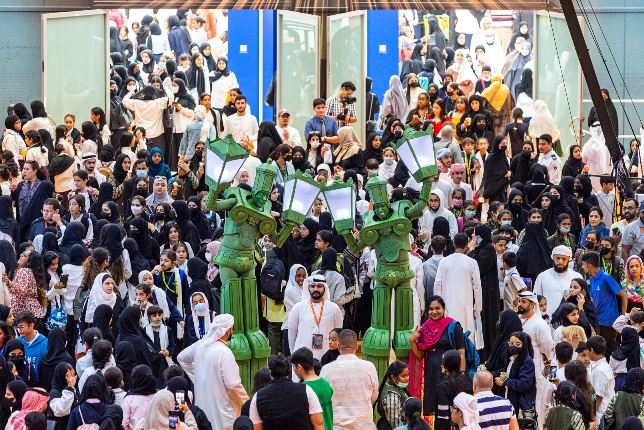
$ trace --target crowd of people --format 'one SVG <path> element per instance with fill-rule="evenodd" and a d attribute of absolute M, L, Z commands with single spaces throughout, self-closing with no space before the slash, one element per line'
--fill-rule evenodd
<path fill-rule="evenodd" d="M 199 15 L 178 14 L 159 24 L 152 15 L 131 25 L 132 41 L 118 11 L 112 11 L 112 34 L 110 115 L 97 106 L 78 127 L 73 111 L 53 126 L 41 101 L 9 106 L 3 135 L 0 170 L 0 383 L 0 428 L 13 429 L 302 429 L 468 429 L 518 430 L 534 423 L 544 429 L 642 429 L 644 377 L 642 368 L 644 205 L 615 191 L 609 167 L 597 162 L 601 144 L 590 153 L 575 144 L 563 164 L 557 150 L 559 131 L 543 100 L 532 101 L 532 74 L 524 24 L 514 41 L 514 75 L 502 76 L 480 55 L 472 57 L 480 67 L 469 67 L 466 49 L 476 42 L 458 34 L 455 56 L 444 46 L 447 60 L 420 41 L 384 95 L 357 94 L 355 84 L 347 80 L 333 97 L 312 100 L 312 115 L 302 131 L 291 126 L 289 109 L 279 109 L 275 121 L 256 122 L 228 64 L 220 44 L 188 42 L 217 35 Z M 216 260 L 225 233 L 225 213 L 209 210 L 205 176 L 206 142 L 229 135 L 250 152 L 231 185 L 252 192 L 257 167 L 271 159 L 278 172 L 270 196 L 272 218 L 281 224 L 284 181 L 294 172 L 308 173 L 323 185 L 353 180 L 356 209 L 354 237 L 359 238 L 364 219 L 384 218 L 386 210 L 375 212 L 366 186 L 370 180 L 386 180 L 389 202 L 408 201 L 426 206 L 409 235 L 410 310 L 416 328 L 409 336 L 410 354 L 392 359 L 385 375 L 360 356 L 360 339 L 370 329 L 377 262 L 372 246 L 353 254 L 321 197 L 280 248 L 270 236 L 251 238 L 249 270 L 255 273 L 261 327 L 272 350 L 267 367 L 256 371 L 253 387 L 245 387 L 229 341 L 242 322 L 222 310 L 222 271 Z M 432 130 L 438 171 L 427 199 L 394 148 L 408 129 Z M 365 97 L 373 117 L 366 118 L 367 141 L 361 142 L 353 128 L 358 121 L 353 97 Z M 272 277 L 282 281 L 281 291 L 266 296 L 263 281 Z"/>

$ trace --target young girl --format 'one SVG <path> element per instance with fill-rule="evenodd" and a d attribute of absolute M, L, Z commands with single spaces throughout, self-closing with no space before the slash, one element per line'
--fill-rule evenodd
<path fill-rule="evenodd" d="M 396 152 L 393 148 L 387 147 L 383 152 L 384 161 L 380 165 L 378 171 L 378 176 L 386 180 L 393 177 L 396 167 L 397 163 L 397 156 Z"/>
<path fill-rule="evenodd" d="M 151 341 L 154 347 L 165 360 L 162 360 L 160 365 L 155 367 L 155 377 L 158 389 L 163 389 L 163 371 L 174 363 L 171 358 L 175 351 L 176 344 L 172 335 L 172 330 L 163 323 L 163 311 L 159 306 L 153 305 L 147 309 L 148 323 L 144 331 Z"/>
<path fill-rule="evenodd" d="M 329 334 L 329 339 L 328 337 L 329 345 L 329 349 L 321 358 L 320 362 L 323 366 L 336 360 L 340 356 L 338 337 L 343 328 L 334 328 Z"/>
<path fill-rule="evenodd" d="M 75 151 L 70 141 L 68 134 L 68 128 L 64 125 L 58 125 L 55 129 L 55 144 L 61 144 L 65 149 L 64 151 L 68 156 L 73 157 L 75 156 Z"/>
<path fill-rule="evenodd" d="M 67 129 L 67 139 L 74 145 L 80 143 L 81 139 L 81 135 L 80 131 L 75 128 L 75 116 L 71 114 L 67 114 L 64 118 L 64 124 Z"/>
<path fill-rule="evenodd" d="M 175 305 L 182 316 L 180 324 L 170 324 L 177 341 L 183 338 L 183 328 L 185 324 L 183 320 L 183 315 L 185 315 L 185 308 L 189 302 L 189 287 L 187 277 L 184 271 L 176 267 L 176 262 L 177 258 L 174 250 L 165 250 L 161 253 L 160 260 L 160 264 L 154 267 L 152 273 L 155 277 L 155 285 L 162 290 Z"/>
<path fill-rule="evenodd" d="M 464 189 L 460 188 L 455 188 L 452 192 L 452 204 L 449 210 L 453 213 L 456 218 L 461 218 L 464 214 L 464 203 L 466 199 L 466 193 Z"/>
<path fill-rule="evenodd" d="M 584 332 L 590 332 L 591 328 L 590 324 L 582 308 L 578 308 L 575 304 L 567 302 L 563 302 L 555 313 L 553 319 L 553 323 L 558 323 L 560 324 L 555 331 L 553 335 L 553 338 L 555 345 L 560 342 L 563 336 L 561 331 L 565 328 L 572 325 L 580 325 L 584 330 Z"/>
<path fill-rule="evenodd" d="M 41 137 L 38 131 L 34 130 L 29 130 L 25 135 L 25 143 L 29 148 L 25 156 L 25 161 L 33 160 L 37 161 L 40 166 L 49 166 L 49 151 L 44 145 Z"/>
<path fill-rule="evenodd" d="M 189 254 L 188 248 L 186 244 L 182 242 L 180 242 L 173 246 L 173 250 L 175 251 L 177 257 L 176 266 L 177 267 L 185 272 L 187 267 L 188 254 Z"/>
<path fill-rule="evenodd" d="M 60 274 L 62 272 L 59 268 L 59 258 L 56 253 L 49 251 L 43 255 L 43 262 L 46 269 L 45 278 L 47 287 L 46 296 L 49 301 L 47 314 L 44 318 L 48 318 L 52 311 L 59 308 L 64 305 L 66 291 L 65 286 L 61 281 Z"/>
<path fill-rule="evenodd" d="M 522 416 L 526 418 L 531 418 L 535 417 L 536 398 L 536 381 L 534 361 L 531 356 L 532 350 L 531 340 L 529 336 L 523 332 L 514 332 L 510 337 L 508 344 L 508 351 L 510 355 L 510 364 L 508 372 L 501 372 L 500 376 L 495 378 L 495 384 L 499 386 L 507 388 L 507 397 L 516 411 L 518 416 Z"/>
<path fill-rule="evenodd" d="M 472 221 L 479 222 L 476 216 L 476 210 L 477 208 L 475 203 L 471 200 L 465 200 L 463 203 L 463 211 L 461 216 L 457 218 L 458 228 L 459 232 L 463 232 L 463 227 L 467 222 Z"/>
<path fill-rule="evenodd" d="M 187 334 L 187 340 L 192 344 L 203 338 L 207 332 L 210 325 L 214 319 L 215 315 L 215 312 L 209 310 L 209 302 L 203 293 L 197 292 L 192 294 L 190 298 L 191 314 L 186 316 Z"/>
<path fill-rule="evenodd" d="M 142 149 L 147 150 L 147 145 L 146 132 L 144 128 L 142 127 L 136 127 L 134 130 L 134 141 L 135 143 L 134 148 L 134 152 L 137 153 Z"/>
<path fill-rule="evenodd" d="M 177 323 L 183 320 L 181 315 L 173 302 L 168 297 L 163 290 L 155 286 L 153 276 L 150 271 L 144 270 L 139 273 L 139 283 L 135 288 L 133 305 L 141 307 L 142 315 L 142 323 L 144 328 L 147 323 L 147 307 L 154 305 L 159 306 L 163 311 L 164 317 L 164 321 L 171 319 Z"/>
<path fill-rule="evenodd" d="M 430 115 L 430 119 L 432 120 L 434 127 L 434 134 L 435 138 L 439 136 L 440 131 L 445 124 L 452 121 L 446 110 L 445 102 L 441 99 L 437 99 L 432 105 L 432 109 Z"/>
<path fill-rule="evenodd" d="M 90 119 L 94 124 L 99 132 L 103 144 L 110 144 L 110 139 L 111 133 L 108 127 L 105 113 L 101 107 L 95 107 L 90 110 Z"/>

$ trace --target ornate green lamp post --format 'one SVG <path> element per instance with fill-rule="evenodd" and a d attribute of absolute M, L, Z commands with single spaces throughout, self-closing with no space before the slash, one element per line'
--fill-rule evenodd
<path fill-rule="evenodd" d="M 363 357 L 375 364 L 380 376 L 385 375 L 389 362 L 392 348 L 399 360 L 407 361 L 410 349 L 409 337 L 413 330 L 413 295 L 409 280 L 414 276 L 409 267 L 408 253 L 411 249 L 408 235 L 412 229 L 411 221 L 420 217 L 424 208 L 429 204 L 432 179 L 437 173 L 432 136 L 434 130 L 416 131 L 407 127 L 403 139 L 399 140 L 396 146 L 401 159 L 415 179 L 423 184 L 417 204 L 405 200 L 389 203 L 386 180 L 374 175 L 366 184 L 374 208 L 363 214 L 363 227 L 359 234 L 359 240 L 354 239 L 351 229 L 354 225 L 344 224 L 336 227 L 342 234 L 352 252 L 358 253 L 368 246 L 372 246 L 376 252 L 377 264 L 374 274 L 375 284 L 373 294 L 371 326 L 365 334 L 362 345 Z M 390 320 L 394 306 L 394 321 Z"/>

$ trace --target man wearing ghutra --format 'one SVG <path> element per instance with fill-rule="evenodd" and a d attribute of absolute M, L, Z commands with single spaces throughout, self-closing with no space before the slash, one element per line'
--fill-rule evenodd
<path fill-rule="evenodd" d="M 330 332 L 336 327 L 343 327 L 343 317 L 339 306 L 331 301 L 325 278 L 322 274 L 317 274 L 305 279 L 302 297 L 301 301 L 293 306 L 289 315 L 289 346 L 291 351 L 295 351 L 301 347 L 305 347 L 311 350 L 319 361 L 329 348 L 328 344 L 325 340 Z"/>
<path fill-rule="evenodd" d="M 207 334 L 200 340 L 181 352 L 177 358 L 179 363 L 194 384 L 195 404 L 204 411 L 214 429 L 227 430 L 232 429 L 234 421 L 240 414 L 240 407 L 250 398 L 242 385 L 239 369 L 234 356 L 227 343 L 231 338 L 233 333 L 234 319 L 232 315 L 226 314 L 221 314 L 216 316 L 210 326 Z"/>

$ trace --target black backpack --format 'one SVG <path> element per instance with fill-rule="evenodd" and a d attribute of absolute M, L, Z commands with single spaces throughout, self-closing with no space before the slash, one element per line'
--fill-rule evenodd
<path fill-rule="evenodd" d="M 284 290 L 282 284 L 284 278 L 285 270 L 284 266 L 281 260 L 274 255 L 267 260 L 261 271 L 260 278 L 260 290 L 263 295 L 275 301 L 276 304 L 283 304 L 284 298 Z"/>

